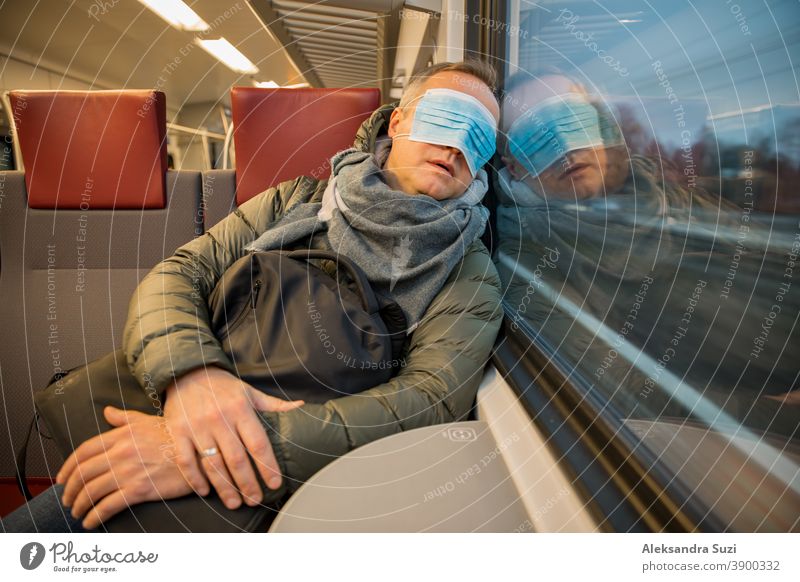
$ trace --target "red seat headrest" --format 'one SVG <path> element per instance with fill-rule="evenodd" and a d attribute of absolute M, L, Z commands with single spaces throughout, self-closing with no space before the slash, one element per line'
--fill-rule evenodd
<path fill-rule="evenodd" d="M 234 129 L 233 133 L 236 156 L 236 200 L 238 205 L 278 183 L 304 175 L 325 179 L 330 173 L 329 160 L 337 152 L 350 147 L 361 124 L 380 104 L 380 91 L 376 89 L 268 89 L 244 87 L 234 87 L 231 92 Z"/>
<path fill-rule="evenodd" d="M 165 95 L 161 92 L 146 90 L 115 90 L 111 91 L 14 91 L 10 93 L 12 111 L 24 162 L 29 207 L 44 209 L 125 209 L 164 208 L 166 204 L 165 172 L 167 168 Z"/>

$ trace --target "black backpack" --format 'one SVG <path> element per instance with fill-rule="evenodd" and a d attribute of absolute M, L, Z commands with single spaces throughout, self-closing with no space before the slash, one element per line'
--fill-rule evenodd
<path fill-rule="evenodd" d="M 210 296 L 209 303 L 212 330 L 233 362 L 239 377 L 265 393 L 287 400 L 303 399 L 308 402 L 321 402 L 359 392 L 387 381 L 401 364 L 401 352 L 405 339 L 405 317 L 396 302 L 378 299 L 362 270 L 348 258 L 330 251 L 316 250 L 254 252 L 238 260 L 225 272 Z M 332 261 L 337 265 L 337 279 L 309 261 L 316 259 Z M 350 286 L 339 281 L 344 274 L 349 280 Z"/>

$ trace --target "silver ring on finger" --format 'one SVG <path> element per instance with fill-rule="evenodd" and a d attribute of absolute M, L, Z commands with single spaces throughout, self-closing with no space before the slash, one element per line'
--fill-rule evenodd
<path fill-rule="evenodd" d="M 210 447 L 200 451 L 200 456 L 204 458 L 213 456 L 219 454 L 219 450 L 215 447 Z"/>

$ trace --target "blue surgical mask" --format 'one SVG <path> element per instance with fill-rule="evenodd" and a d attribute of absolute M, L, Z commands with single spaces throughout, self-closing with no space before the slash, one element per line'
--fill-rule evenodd
<path fill-rule="evenodd" d="M 603 145 L 597 110 L 582 94 L 570 93 L 547 99 L 525 113 L 513 123 L 508 132 L 508 150 L 533 177 L 537 176 L 571 151 Z"/>
<path fill-rule="evenodd" d="M 496 122 L 490 111 L 476 98 L 458 91 L 442 88 L 437 88 L 426 91 L 419 99 L 415 111 L 410 134 L 397 134 L 394 138 L 407 136 L 410 141 L 421 142 L 457 148 L 464 156 L 472 176 L 491 158 L 496 148 Z"/>

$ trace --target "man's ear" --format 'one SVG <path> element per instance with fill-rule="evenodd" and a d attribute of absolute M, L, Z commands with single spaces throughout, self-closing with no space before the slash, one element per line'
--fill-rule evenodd
<path fill-rule="evenodd" d="M 396 107 L 392 112 L 390 118 L 389 124 L 387 129 L 387 133 L 390 138 L 393 138 L 398 132 L 397 126 L 398 126 L 404 117 L 404 109 L 400 107 Z"/>

